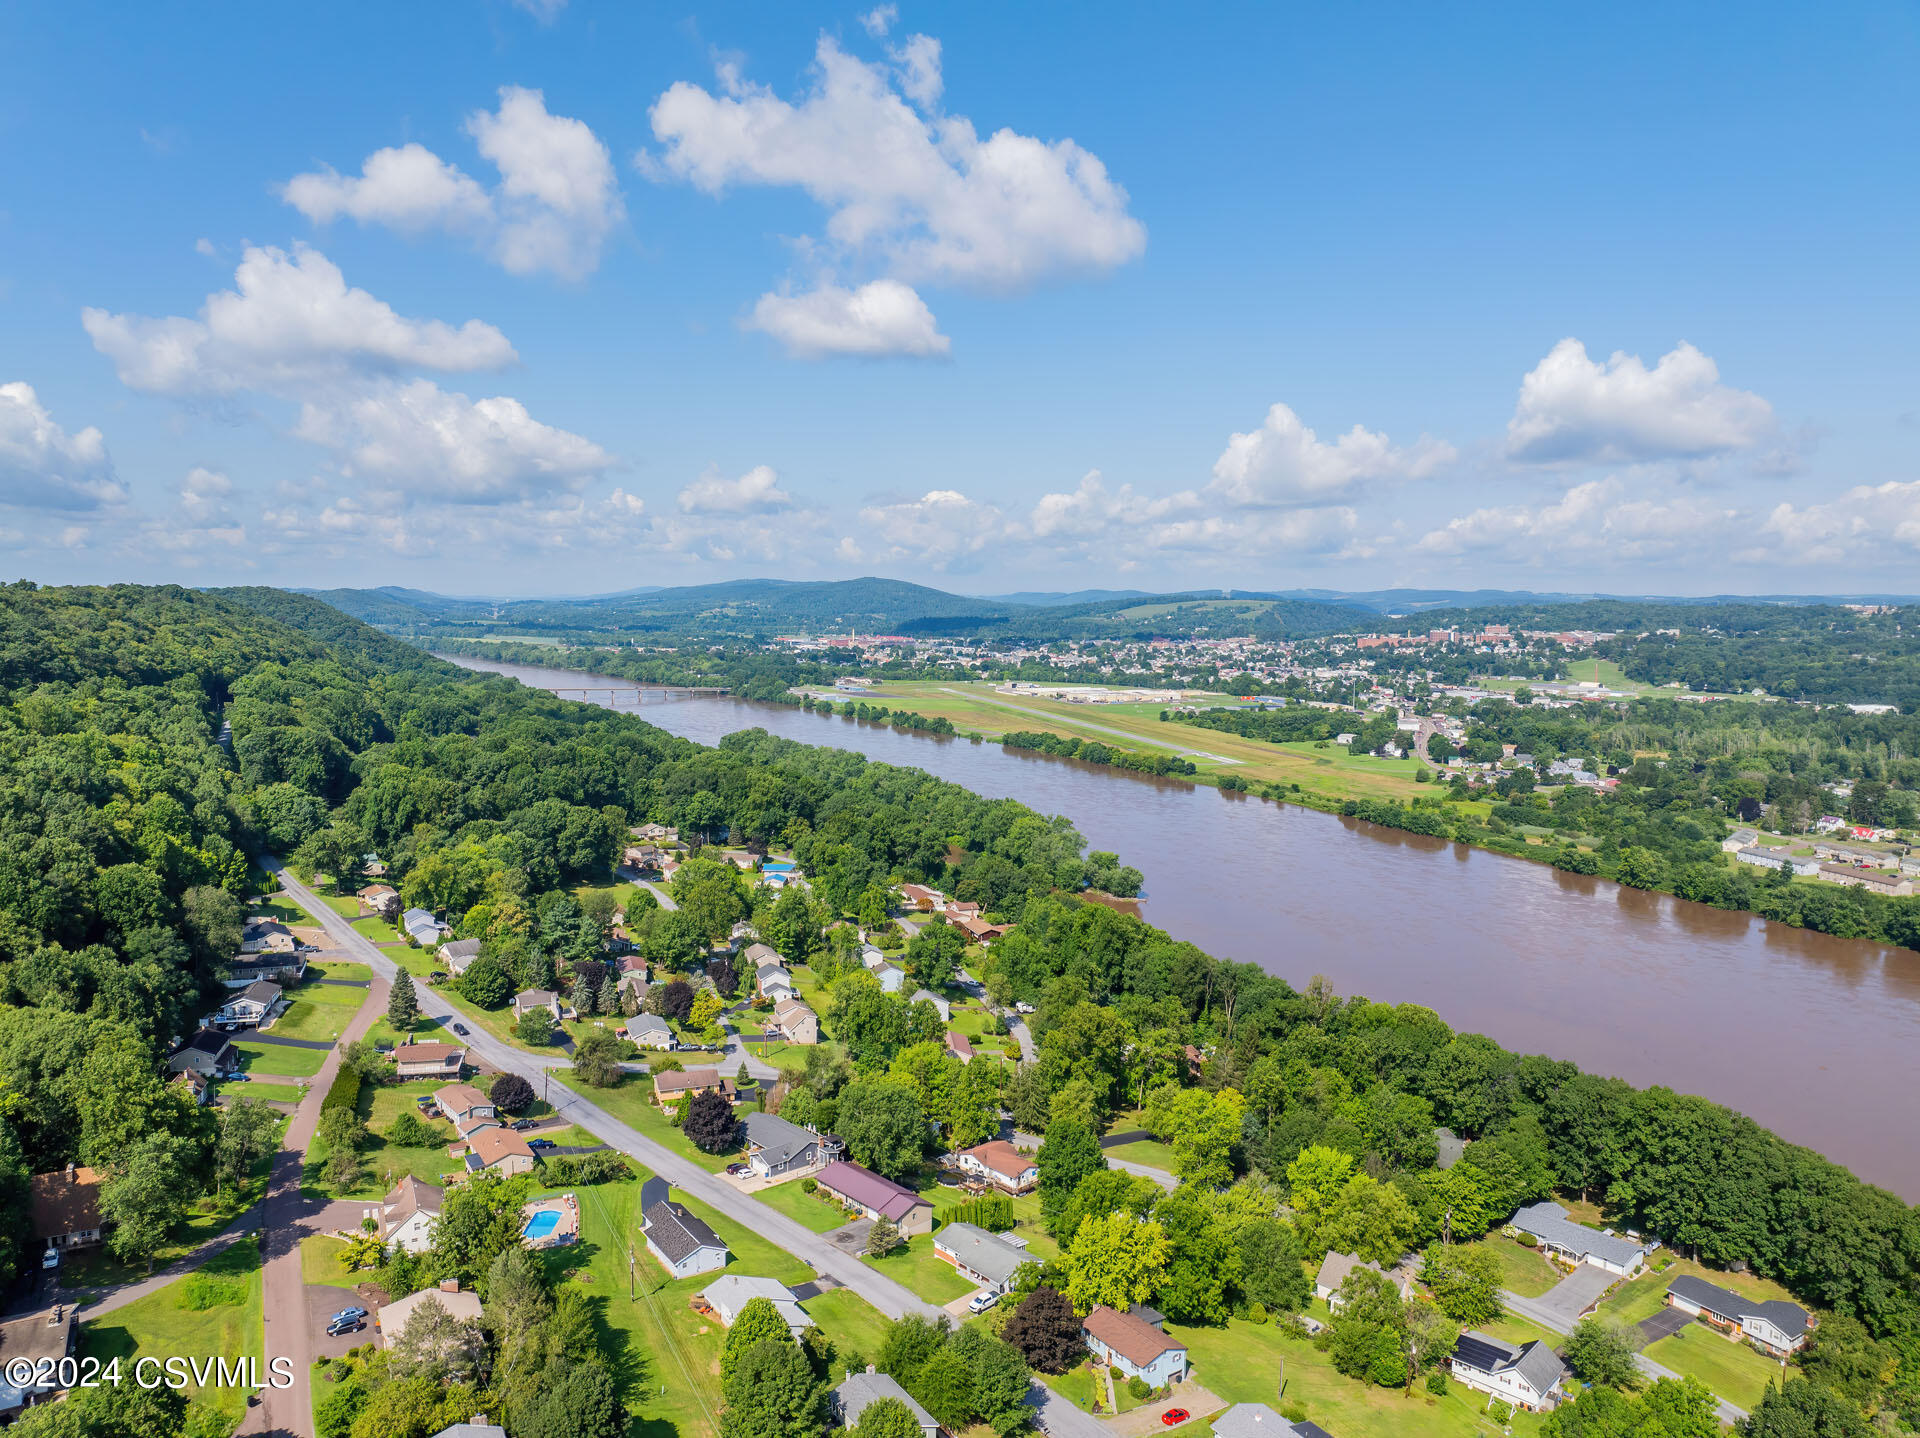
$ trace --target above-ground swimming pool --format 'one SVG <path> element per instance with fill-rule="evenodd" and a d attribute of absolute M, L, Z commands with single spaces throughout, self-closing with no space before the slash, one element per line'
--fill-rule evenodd
<path fill-rule="evenodd" d="M 549 1238 L 559 1226 L 562 1216 L 556 1209 L 544 1209 L 531 1216 L 523 1229 L 523 1239 L 539 1240 Z"/>

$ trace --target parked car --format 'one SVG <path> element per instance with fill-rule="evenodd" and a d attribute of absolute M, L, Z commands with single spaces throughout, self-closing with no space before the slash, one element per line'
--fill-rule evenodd
<path fill-rule="evenodd" d="M 1161 1421 L 1164 1426 L 1172 1427 L 1188 1422 L 1191 1416 L 1188 1410 L 1176 1407 L 1165 1410 L 1161 1416 Z"/>
<path fill-rule="evenodd" d="M 536 1137 L 528 1141 L 528 1147 L 537 1150 L 549 1149 L 556 1146 L 553 1140 L 549 1139 Z"/>
<path fill-rule="evenodd" d="M 529 1131 L 536 1127 L 538 1121 L 531 1119 L 523 1119 L 512 1124 L 512 1130 L 516 1132 L 524 1132 Z"/>
<path fill-rule="evenodd" d="M 743 1176 L 751 1172 L 751 1166 L 746 1163 L 732 1163 L 727 1166 L 726 1173 L 730 1176 Z"/>
<path fill-rule="evenodd" d="M 365 1327 L 364 1319 L 341 1319 L 329 1323 L 326 1329 L 326 1336 L 333 1337 L 357 1332 Z"/>
<path fill-rule="evenodd" d="M 350 1306 L 332 1315 L 330 1322 L 336 1323 L 363 1319 L 368 1316 L 368 1311 L 364 1307 Z"/>
<path fill-rule="evenodd" d="M 456 1022 L 451 1025 L 453 1032 L 457 1035 L 463 1037 L 468 1036 L 469 1032 L 465 1026 Z"/>
<path fill-rule="evenodd" d="M 969 1312 L 976 1315 L 986 1312 L 997 1304 L 1000 1298 L 1000 1294 L 996 1292 L 981 1292 L 973 1295 L 968 1304 Z"/>

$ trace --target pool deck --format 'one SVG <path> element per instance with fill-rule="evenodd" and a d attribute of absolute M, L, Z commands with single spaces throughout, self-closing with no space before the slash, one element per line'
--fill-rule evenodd
<path fill-rule="evenodd" d="M 522 1240 L 528 1247 L 537 1249 L 567 1245 L 578 1241 L 580 1226 L 579 1210 L 576 1195 L 568 1193 L 530 1202 L 522 1206 L 523 1231 Z M 526 1227 L 541 1213 L 553 1213 L 557 1215 L 557 1221 L 551 1230 L 538 1237 L 527 1236 Z"/>

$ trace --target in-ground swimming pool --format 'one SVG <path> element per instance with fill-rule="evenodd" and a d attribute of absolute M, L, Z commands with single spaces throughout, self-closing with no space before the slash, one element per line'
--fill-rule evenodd
<path fill-rule="evenodd" d="M 556 1209 L 545 1209 L 535 1213 L 527 1222 L 523 1231 L 523 1239 L 538 1240 L 550 1237 L 560 1224 L 561 1216 Z"/>

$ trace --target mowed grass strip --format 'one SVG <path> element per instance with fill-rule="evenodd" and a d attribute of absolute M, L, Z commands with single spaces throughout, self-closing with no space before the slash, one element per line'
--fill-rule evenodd
<path fill-rule="evenodd" d="M 327 1051 L 271 1044 L 249 1039 L 235 1041 L 234 1045 L 241 1057 L 241 1069 L 250 1077 L 261 1075 L 284 1077 L 310 1077 L 319 1072 L 327 1057 Z"/>

